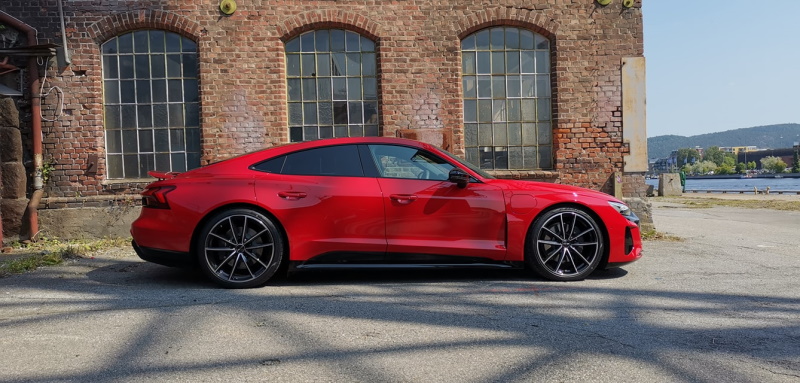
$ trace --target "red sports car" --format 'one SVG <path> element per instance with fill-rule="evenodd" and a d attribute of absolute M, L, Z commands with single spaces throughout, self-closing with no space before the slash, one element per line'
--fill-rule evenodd
<path fill-rule="evenodd" d="M 426 266 L 458 265 L 516 267 L 529 266 L 543 278 L 560 281 L 581 280 L 598 268 L 616 267 L 640 259 L 642 251 L 638 218 L 624 203 L 606 194 L 577 187 L 530 181 L 497 179 L 437 147 L 406 139 L 361 137 L 319 140 L 275 147 L 234 158 L 183 173 L 150 173 L 161 180 L 151 183 L 142 194 L 143 207 L 139 218 L 132 225 L 133 246 L 141 259 L 169 266 L 196 265 L 215 282 L 230 289 L 260 286 L 291 262 L 297 269 L 320 267 L 407 265 Z"/>

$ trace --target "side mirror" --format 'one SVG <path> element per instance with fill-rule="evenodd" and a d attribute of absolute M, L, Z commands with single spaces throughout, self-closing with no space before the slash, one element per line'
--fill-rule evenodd
<path fill-rule="evenodd" d="M 458 168 L 455 168 L 449 171 L 448 181 L 455 183 L 459 188 L 466 188 L 470 180 L 470 176 L 462 170 Z"/>

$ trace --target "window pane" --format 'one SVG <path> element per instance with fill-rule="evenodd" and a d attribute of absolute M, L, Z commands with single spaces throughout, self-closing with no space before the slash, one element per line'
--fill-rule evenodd
<path fill-rule="evenodd" d="M 317 124 L 317 103 L 303 103 L 303 124 L 306 125 Z"/>
<path fill-rule="evenodd" d="M 376 78 L 363 78 L 363 89 L 364 93 L 363 98 L 366 100 L 377 100 L 377 82 Z"/>
<path fill-rule="evenodd" d="M 190 77 L 192 78 L 197 77 L 197 58 L 196 54 L 182 54 L 183 64 L 183 77 Z"/>
<path fill-rule="evenodd" d="M 119 82 L 116 80 L 109 81 L 104 81 L 104 102 L 108 104 L 109 103 L 119 103 L 120 98 L 119 95 Z"/>
<path fill-rule="evenodd" d="M 317 71 L 316 76 L 331 76 L 331 61 L 330 54 L 318 54 L 316 59 Z"/>
<path fill-rule="evenodd" d="M 505 72 L 505 52 L 499 51 L 501 52 L 492 52 L 492 74 L 501 74 Z"/>
<path fill-rule="evenodd" d="M 149 78 L 150 76 L 149 59 L 149 55 L 134 55 L 135 73 L 135 78 Z"/>
<path fill-rule="evenodd" d="M 310 32 L 304 34 L 300 36 L 300 43 L 302 52 L 313 52 L 315 48 L 314 32 Z"/>
<path fill-rule="evenodd" d="M 483 31 L 479 31 L 476 35 L 476 49 L 481 50 L 487 50 L 489 49 L 490 41 L 489 30 L 481 30 Z"/>
<path fill-rule="evenodd" d="M 129 79 L 134 77 L 134 56 L 128 55 L 126 56 L 119 56 L 118 60 L 119 64 L 119 77 L 122 78 Z"/>
<path fill-rule="evenodd" d="M 154 134 L 155 152 L 169 152 L 169 130 L 165 129 L 159 129 L 154 130 Z M 167 166 L 169 162 L 167 159 Z M 168 167 L 164 169 L 169 169 Z"/>
<path fill-rule="evenodd" d="M 314 54 L 301 54 L 301 75 L 304 77 L 314 76 L 316 73 L 316 66 L 315 68 L 316 60 Z"/>
<path fill-rule="evenodd" d="M 170 148 L 172 152 L 181 151 L 185 151 L 185 147 L 184 130 L 182 129 L 170 129 L 169 134 L 170 132 Z"/>
<path fill-rule="evenodd" d="M 118 65 L 117 56 L 104 56 L 103 59 L 103 73 L 105 79 L 115 79 L 119 77 Z"/>
<path fill-rule="evenodd" d="M 302 108 L 302 103 L 291 103 L 287 106 L 289 106 L 289 123 L 292 125 L 302 125 L 302 119 L 303 115 Z"/>
<path fill-rule="evenodd" d="M 179 102 L 183 101 L 183 86 L 181 80 L 168 80 L 168 102 Z"/>
<path fill-rule="evenodd" d="M 302 85 L 303 101 L 312 101 L 317 99 L 317 93 L 316 95 L 317 87 L 316 80 L 312 78 L 311 79 L 305 78 L 302 81 Z"/>
<path fill-rule="evenodd" d="M 116 129 L 120 128 L 120 106 L 105 106 L 105 126 L 106 130 Z"/>
<path fill-rule="evenodd" d="M 506 98 L 506 90 L 505 88 L 506 84 L 506 80 L 505 76 L 492 76 L 492 97 L 496 99 L 499 98 Z"/>
<path fill-rule="evenodd" d="M 169 123 L 168 118 L 168 110 L 166 104 L 157 104 L 153 106 L 153 127 L 167 127 Z"/>
<path fill-rule="evenodd" d="M 162 54 L 159 55 L 152 55 L 150 60 L 151 68 L 151 78 L 166 78 L 166 56 Z"/>
<path fill-rule="evenodd" d="M 169 127 L 184 127 L 183 104 L 169 104 Z"/>
<path fill-rule="evenodd" d="M 343 101 L 337 101 L 333 103 L 334 107 L 334 124 L 347 124 L 348 122 L 347 102 Z"/>
<path fill-rule="evenodd" d="M 138 155 L 134 154 L 130 155 L 123 155 L 123 164 L 125 176 L 127 178 L 138 178 L 139 174 Z"/>
<path fill-rule="evenodd" d="M 317 83 L 318 89 L 317 96 L 319 100 L 332 100 L 332 94 L 331 83 L 330 78 L 321 78 Z"/>
<path fill-rule="evenodd" d="M 368 124 L 378 124 L 378 115 L 377 102 L 364 102 L 364 122 Z"/>
<path fill-rule="evenodd" d="M 349 123 L 362 123 L 362 106 L 361 102 L 349 102 Z"/>
<path fill-rule="evenodd" d="M 332 78 L 333 88 L 333 100 L 343 100 L 347 99 L 347 82 L 345 78 Z"/>
<path fill-rule="evenodd" d="M 476 78 L 473 76 L 464 76 L 462 80 L 463 89 L 464 97 L 467 98 L 477 98 L 477 89 Z"/>
<path fill-rule="evenodd" d="M 330 39 L 328 30 L 316 30 L 315 42 L 316 46 L 316 51 L 330 51 Z"/>
<path fill-rule="evenodd" d="M 152 118 L 152 109 L 150 105 L 138 105 L 137 108 L 137 119 L 139 128 L 146 127 L 153 127 Z"/>
<path fill-rule="evenodd" d="M 515 28 L 505 28 L 505 45 L 506 49 L 519 49 L 519 29 Z"/>
<path fill-rule="evenodd" d="M 376 57 L 374 53 L 366 53 L 362 54 L 361 61 L 362 59 L 363 75 L 366 76 L 374 76 L 376 73 Z"/>
<path fill-rule="evenodd" d="M 322 102 L 318 104 L 319 108 L 319 123 L 328 125 L 333 124 L 333 104 L 329 102 Z"/>
<path fill-rule="evenodd" d="M 350 52 L 356 51 L 360 51 L 360 36 L 355 33 L 350 31 L 346 31 L 346 50 Z"/>
<path fill-rule="evenodd" d="M 361 86 L 361 78 L 347 78 L 348 94 L 347 100 L 358 100 L 362 99 Z"/>
<path fill-rule="evenodd" d="M 181 77 L 181 64 L 182 60 L 180 54 L 171 54 L 166 56 L 167 58 L 167 77 Z"/>
<path fill-rule="evenodd" d="M 165 37 L 166 45 L 166 52 L 181 52 L 180 43 L 181 37 L 174 33 L 166 33 Z"/>
<path fill-rule="evenodd" d="M 136 82 L 136 103 L 150 103 L 151 98 L 150 87 L 150 80 L 140 80 Z"/>
<path fill-rule="evenodd" d="M 134 103 L 136 95 L 135 90 L 135 82 L 131 80 L 120 81 L 120 101 L 123 103 Z"/>
<path fill-rule="evenodd" d="M 465 122 L 477 122 L 477 101 L 473 100 L 464 100 L 464 118 Z"/>
<path fill-rule="evenodd" d="M 301 79 L 287 79 L 287 89 L 288 97 L 289 101 L 297 101 L 301 100 Z"/>
<path fill-rule="evenodd" d="M 332 59 L 332 76 L 342 76 L 346 75 L 346 66 L 347 64 L 346 55 L 342 53 L 336 53 L 331 55 Z"/>
<path fill-rule="evenodd" d="M 491 81 L 491 76 L 478 76 L 478 98 L 489 98 L 492 96 Z"/>
<path fill-rule="evenodd" d="M 340 52 L 345 50 L 345 38 L 343 30 L 331 30 L 330 37 L 331 35 L 331 51 L 336 52 Z"/>
<path fill-rule="evenodd" d="M 122 132 L 119 130 L 112 130 L 106 132 L 106 149 L 108 153 L 121 153 L 122 144 L 121 143 Z"/>
<path fill-rule="evenodd" d="M 489 74 L 491 71 L 491 52 L 477 52 L 477 73 L 482 74 Z"/>
<path fill-rule="evenodd" d="M 287 54 L 286 58 L 287 62 L 287 76 L 300 76 L 300 55 L 294 54 Z"/>
<path fill-rule="evenodd" d="M 163 31 L 151 30 L 149 31 L 150 47 L 150 52 L 165 52 L 165 35 Z"/>
<path fill-rule="evenodd" d="M 462 70 L 463 74 L 476 74 L 476 52 L 462 52 Z"/>
<path fill-rule="evenodd" d="M 139 152 L 153 152 L 154 145 L 153 142 L 153 131 L 148 129 L 149 130 L 139 130 Z"/>

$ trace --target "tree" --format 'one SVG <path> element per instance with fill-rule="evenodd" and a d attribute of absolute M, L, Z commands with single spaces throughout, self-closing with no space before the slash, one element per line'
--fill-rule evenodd
<path fill-rule="evenodd" d="M 718 167 L 714 162 L 710 161 L 699 161 L 692 165 L 691 168 L 693 174 L 703 175 L 708 174 L 713 174 L 717 171 Z"/>
<path fill-rule="evenodd" d="M 747 164 L 747 169 L 750 170 L 755 170 L 757 167 L 757 165 L 755 161 L 749 161 Z"/>
<path fill-rule="evenodd" d="M 796 145 L 794 151 L 793 160 L 792 173 L 800 173 L 800 149 Z"/>
<path fill-rule="evenodd" d="M 737 164 L 736 163 L 735 171 L 736 169 L 736 173 L 745 173 L 747 169 L 747 164 L 743 163 L 745 162 L 741 162 Z"/>
<path fill-rule="evenodd" d="M 723 159 L 722 164 L 720 164 L 718 169 L 716 173 L 721 175 L 734 174 L 738 173 L 737 169 L 737 165 L 734 157 L 726 155 Z"/>
<path fill-rule="evenodd" d="M 721 166 L 725 157 L 725 152 L 721 150 L 718 146 L 711 146 L 704 151 L 703 158 L 704 161 L 710 161 L 714 163 L 718 166 Z"/>
<path fill-rule="evenodd" d="M 688 148 L 681 148 L 683 149 L 678 149 L 677 154 L 677 161 L 676 165 L 680 168 L 686 165 L 692 164 L 696 162 L 700 159 L 699 153 L 696 149 Z"/>
<path fill-rule="evenodd" d="M 762 169 L 763 169 L 772 173 L 781 173 L 785 171 L 787 165 L 783 160 L 778 157 L 773 156 L 769 156 L 761 159 L 760 161 L 762 165 Z"/>

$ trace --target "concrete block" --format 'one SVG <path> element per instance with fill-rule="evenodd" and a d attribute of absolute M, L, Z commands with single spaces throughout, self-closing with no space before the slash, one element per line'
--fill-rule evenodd
<path fill-rule="evenodd" d="M 12 199 L 21 198 L 25 198 L 26 194 L 26 180 L 27 180 L 25 168 L 21 162 L 7 162 L 0 164 L 2 171 L 0 171 L 0 182 L 2 185 L 2 197 Z"/>
<path fill-rule="evenodd" d="M 23 157 L 22 147 L 21 133 L 19 129 L 12 127 L 4 127 L 0 126 L 0 162 L 21 162 Z"/>
<path fill-rule="evenodd" d="M 683 189 L 680 182 L 680 177 L 678 173 L 664 173 L 659 176 L 659 196 L 681 196 Z"/>
<path fill-rule="evenodd" d="M 130 236 L 130 225 L 139 215 L 141 206 L 125 205 L 96 208 L 86 208 L 40 209 L 38 213 L 40 234 L 47 237 L 55 237 L 63 239 L 91 239 L 114 238 L 125 238 Z"/>

